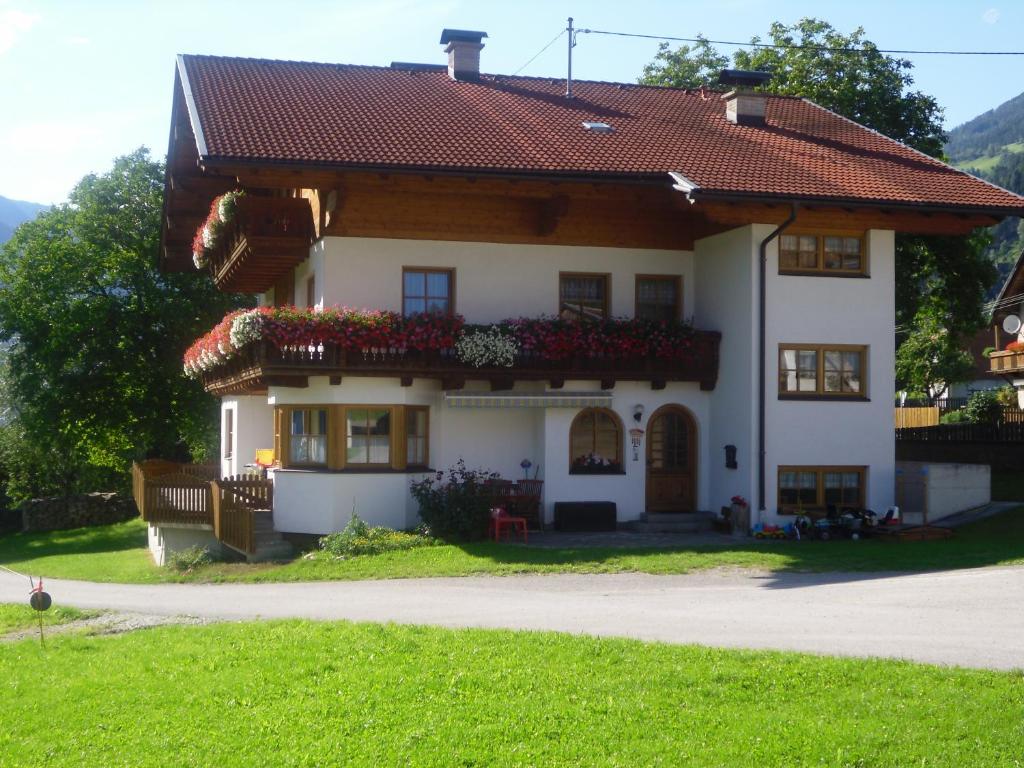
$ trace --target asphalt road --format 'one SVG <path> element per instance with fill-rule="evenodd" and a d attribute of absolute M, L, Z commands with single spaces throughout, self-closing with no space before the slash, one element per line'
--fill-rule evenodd
<path fill-rule="evenodd" d="M 1024 567 L 996 567 L 925 574 L 761 574 L 716 572 L 678 576 L 634 574 L 594 575 L 547 575 L 275 584 L 170 585 L 131 585 L 45 580 L 56 604 L 164 615 L 183 615 L 226 620 L 288 618 L 410 623 L 444 626 L 544 630 L 713 646 L 793 650 L 852 656 L 884 656 L 940 664 L 999 669 L 1024 668 Z M 0 603 L 27 600 L 28 582 L 0 571 Z"/>

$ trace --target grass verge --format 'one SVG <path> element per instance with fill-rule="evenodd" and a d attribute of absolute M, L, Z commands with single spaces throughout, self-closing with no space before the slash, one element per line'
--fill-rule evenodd
<path fill-rule="evenodd" d="M 437 546 L 343 559 L 298 559 L 282 564 L 213 564 L 182 575 L 153 565 L 145 548 L 145 526 L 139 521 L 54 534 L 21 534 L 0 539 L 0 564 L 35 575 L 99 581 L 143 583 L 161 581 L 269 582 L 548 573 L 591 573 L 642 572 L 654 574 L 676 574 L 717 567 L 807 571 L 921 571 L 1024 563 L 1024 506 L 959 529 L 952 540 L 893 544 L 874 540 L 821 542 L 804 542 L 737 540 L 725 545 L 643 549 L 603 548 L 546 549 L 488 542 Z"/>
<path fill-rule="evenodd" d="M 730 651 L 540 633 L 296 622 L 156 628 L 114 637 L 54 637 L 45 650 L 28 641 L 0 648 L 0 675 L 8 694 L 0 698 L 0 752 L 9 766 L 164 766 L 328 765 L 507 766 L 932 766 L 1019 765 L 1024 734 L 1024 678 L 1021 674 L 949 669 L 891 661 L 840 659 L 786 653 Z"/>
<path fill-rule="evenodd" d="M 11 633 L 32 629 L 38 626 L 38 613 L 27 604 L 18 604 L 0 603 L 0 638 Z M 43 626 L 51 626 L 67 623 L 95 615 L 95 612 L 82 611 L 71 607 L 56 606 L 43 613 Z"/>

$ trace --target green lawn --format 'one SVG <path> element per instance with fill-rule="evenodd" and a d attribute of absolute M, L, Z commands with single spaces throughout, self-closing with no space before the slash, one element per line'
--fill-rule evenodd
<path fill-rule="evenodd" d="M 27 602 L 27 588 L 26 591 L 26 604 L 14 604 L 0 603 L 0 638 L 7 634 L 37 627 L 39 614 L 30 607 Z M 43 613 L 43 620 L 44 626 L 50 626 L 62 624 L 96 615 L 96 612 L 83 611 L 69 607 L 59 607 L 55 606 Z"/>
<path fill-rule="evenodd" d="M 0 539 L 0 564 L 39 576 L 139 583 L 162 581 L 247 581 L 252 582 L 460 576 L 477 574 L 645 572 L 655 574 L 675 574 L 716 567 L 811 571 L 903 571 L 960 568 L 1002 564 L 1024 564 L 1024 506 L 958 530 L 953 540 L 896 544 L 878 541 L 790 542 L 738 540 L 727 545 L 665 549 L 626 549 L 604 548 L 544 549 L 486 542 L 431 547 L 338 560 L 300 558 L 282 565 L 215 564 L 184 576 L 153 566 L 145 549 L 145 527 L 140 521 L 55 534 L 21 534 Z"/>
<path fill-rule="evenodd" d="M 985 767 L 1021 765 L 1024 754 L 1024 675 L 951 669 L 880 660 L 848 660 L 786 653 L 730 651 L 540 633 L 296 622 L 156 628 L 112 637 L 54 636 L 44 651 L 29 640 L 0 648 L 0 675 L 6 694 L 0 697 L 0 753 L 4 766 L 400 766 L 872 766 Z"/>

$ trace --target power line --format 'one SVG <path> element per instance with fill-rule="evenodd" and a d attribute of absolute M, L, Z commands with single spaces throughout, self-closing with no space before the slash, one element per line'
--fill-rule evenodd
<path fill-rule="evenodd" d="M 690 38 L 590 29 L 579 29 L 577 33 L 582 33 L 693 43 L 708 43 L 731 46 L 789 50 L 806 50 L 826 53 L 876 53 L 914 55 L 997 56 L 1024 56 L 1024 51 L 974 51 L 883 49 L 872 47 L 863 48 L 822 46 L 715 40 L 704 38 Z"/>
<path fill-rule="evenodd" d="M 517 75 L 528 66 L 549 48 L 567 32 L 563 29 L 532 57 L 512 74 L 513 77 Z"/>

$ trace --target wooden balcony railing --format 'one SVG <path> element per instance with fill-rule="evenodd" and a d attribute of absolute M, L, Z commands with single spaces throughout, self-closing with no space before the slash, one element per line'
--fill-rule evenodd
<path fill-rule="evenodd" d="M 664 359 L 651 356 L 630 358 L 576 357 L 560 360 L 548 360 L 538 355 L 519 355 L 511 367 L 475 367 L 458 360 L 454 350 L 424 352 L 387 350 L 352 352 L 333 344 L 279 348 L 266 341 L 248 345 L 229 361 L 202 375 L 206 390 L 216 394 L 258 391 L 268 386 L 308 386 L 308 376 L 340 377 L 345 375 L 395 377 L 408 386 L 415 377 L 440 380 L 444 389 L 461 389 L 467 380 L 489 380 L 492 389 L 509 389 L 518 380 L 548 381 L 553 388 L 560 388 L 566 380 L 599 380 L 604 388 L 612 388 L 616 381 L 649 381 L 654 389 L 663 388 L 667 382 L 687 381 L 698 382 L 702 390 L 713 390 L 717 382 L 720 336 L 718 332 L 696 331 L 691 352 L 686 359 Z"/>
<path fill-rule="evenodd" d="M 990 369 L 992 373 L 1015 373 L 1024 371 L 1024 351 L 1009 350 L 1011 351 L 997 351 L 991 352 L 989 357 L 990 363 Z"/>
<path fill-rule="evenodd" d="M 209 269 L 215 284 L 220 290 L 250 293 L 260 293 L 266 291 L 308 257 L 314 231 L 311 206 L 308 200 L 301 198 L 276 198 L 247 195 L 237 198 L 237 215 L 227 226 L 209 256 Z"/>
<path fill-rule="evenodd" d="M 272 510 L 273 501 L 273 481 L 253 476 L 244 475 L 215 480 L 211 484 L 214 533 L 218 541 L 250 556 L 256 552 L 256 512 Z"/>
<path fill-rule="evenodd" d="M 158 460 L 151 460 L 132 464 L 133 498 L 144 522 L 159 525 L 183 525 L 213 527 L 210 481 L 219 473 L 215 465 L 194 465 Z"/>

